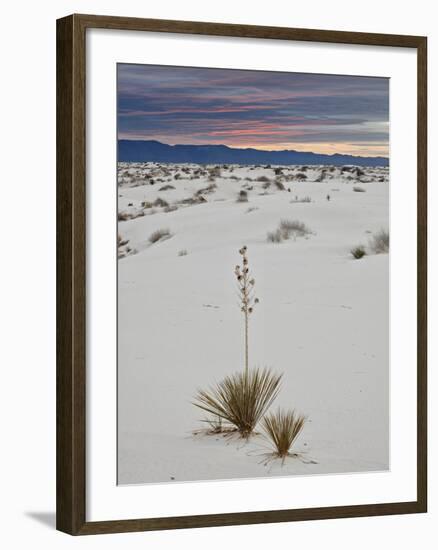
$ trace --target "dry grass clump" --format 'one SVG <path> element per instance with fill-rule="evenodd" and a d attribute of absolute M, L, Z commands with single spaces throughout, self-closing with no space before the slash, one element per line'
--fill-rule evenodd
<path fill-rule="evenodd" d="M 371 249 L 375 254 L 388 253 L 389 251 L 389 230 L 382 229 L 374 234 L 371 240 L 369 245 Z"/>
<path fill-rule="evenodd" d="M 288 456 L 294 456 L 290 451 L 293 444 L 302 430 L 307 417 L 292 411 L 285 411 L 280 408 L 277 412 L 269 414 L 262 419 L 262 427 L 265 435 L 273 447 L 272 458 L 281 458 L 283 463 Z"/>
<path fill-rule="evenodd" d="M 163 208 L 163 212 L 168 213 L 178 210 L 178 207 L 175 205 L 169 205 Z"/>
<path fill-rule="evenodd" d="M 297 172 L 295 175 L 295 179 L 298 181 L 303 181 L 307 179 L 307 174 L 305 174 L 302 172 Z M 301 170 L 304 170 L 304 168 L 301 168 Z M 306 169 L 307 171 L 307 168 Z"/>
<path fill-rule="evenodd" d="M 119 233 L 117 236 L 117 241 L 118 247 L 124 246 L 130 241 L 127 239 L 123 239 Z"/>
<path fill-rule="evenodd" d="M 359 245 L 354 247 L 350 250 L 350 252 L 355 259 L 360 259 L 367 254 L 363 245 Z"/>
<path fill-rule="evenodd" d="M 246 213 L 250 213 L 254 211 L 259 210 L 259 207 L 249 207 L 246 211 Z"/>
<path fill-rule="evenodd" d="M 295 239 L 298 237 L 305 237 L 313 232 L 303 223 L 297 220 L 288 220 L 284 219 L 281 220 L 278 228 L 274 231 L 267 233 L 267 238 L 268 242 L 280 243 L 284 240 L 288 240 L 292 235 Z"/>
<path fill-rule="evenodd" d="M 310 196 L 306 196 L 302 198 L 298 198 L 296 195 L 294 199 L 289 202 L 292 203 L 311 203 L 312 201 L 311 197 Z"/>
<path fill-rule="evenodd" d="M 118 221 L 126 221 L 130 219 L 131 219 L 131 215 L 129 213 L 125 212 L 118 212 Z"/>
<path fill-rule="evenodd" d="M 176 188 L 173 185 L 167 184 L 165 185 L 160 188 L 159 187 L 159 191 L 173 190 Z"/>
<path fill-rule="evenodd" d="M 246 190 L 242 189 L 241 189 L 238 194 L 236 201 L 237 202 L 241 203 L 246 202 L 248 202 L 248 193 Z"/>
<path fill-rule="evenodd" d="M 178 252 L 178 256 L 180 257 L 188 255 L 188 251 L 186 249 L 182 249 Z"/>
<path fill-rule="evenodd" d="M 278 229 L 274 231 L 267 232 L 267 240 L 268 242 L 277 243 L 281 243 L 283 240 L 282 233 L 280 229 Z"/>
<path fill-rule="evenodd" d="M 232 425 L 242 438 L 248 438 L 254 431 L 256 426 L 278 395 L 282 376 L 273 373 L 268 369 L 262 369 L 257 368 L 241 373 L 237 373 L 226 377 L 220 382 L 208 390 L 199 390 L 193 404 L 212 415 L 221 418 Z"/>
<path fill-rule="evenodd" d="M 311 233 L 310 229 L 302 222 L 295 220 L 289 220 L 283 219 L 280 223 L 280 228 L 282 231 L 285 239 L 289 238 L 291 234 L 298 236 L 305 236 Z"/>
<path fill-rule="evenodd" d="M 216 190 L 217 186 L 214 182 L 206 187 L 200 189 L 196 191 L 195 196 L 199 196 L 200 195 L 213 193 Z"/>
<path fill-rule="evenodd" d="M 172 234 L 168 228 L 162 228 L 153 232 L 149 237 L 149 241 L 152 245 L 153 244 L 157 242 L 171 237 L 173 235 Z"/>
<path fill-rule="evenodd" d="M 354 193 L 355 192 L 366 192 L 366 191 L 363 187 L 355 186 L 353 188 Z"/>
<path fill-rule="evenodd" d="M 277 179 L 274 180 L 274 183 L 278 190 L 283 191 L 285 190 L 285 187 L 281 180 L 277 178 Z"/>
<path fill-rule="evenodd" d="M 159 207 L 163 207 L 164 208 L 169 206 L 169 203 L 165 200 L 160 197 L 159 197 L 154 201 L 153 206 Z"/>
<path fill-rule="evenodd" d="M 265 176 L 259 176 L 255 181 L 263 183 L 268 183 L 270 184 L 271 182 L 269 178 Z"/>

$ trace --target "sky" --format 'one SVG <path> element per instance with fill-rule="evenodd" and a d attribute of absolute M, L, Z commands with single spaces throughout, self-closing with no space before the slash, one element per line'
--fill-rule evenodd
<path fill-rule="evenodd" d="M 118 139 L 156 140 L 169 144 L 219 144 L 242 148 L 251 147 L 264 150 L 292 150 L 329 154 L 338 153 L 365 156 L 389 156 L 389 79 L 369 77 L 182 67 L 118 64 Z"/>

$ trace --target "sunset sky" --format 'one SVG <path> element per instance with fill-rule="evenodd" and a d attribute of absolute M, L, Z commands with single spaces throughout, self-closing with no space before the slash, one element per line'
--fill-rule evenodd
<path fill-rule="evenodd" d="M 339 153 L 367 156 L 388 156 L 389 142 L 389 80 L 384 78 L 295 73 L 290 73 L 118 64 L 118 139 L 133 139 L 156 140 L 169 144 L 223 144 L 232 147 L 250 147 L 267 150 L 290 149 L 330 154 Z"/>

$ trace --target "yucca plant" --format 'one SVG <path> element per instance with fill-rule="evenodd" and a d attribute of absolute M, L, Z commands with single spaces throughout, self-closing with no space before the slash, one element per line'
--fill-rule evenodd
<path fill-rule="evenodd" d="M 265 435 L 272 445 L 273 451 L 271 455 L 272 458 L 281 458 L 283 463 L 288 456 L 293 456 L 290 450 L 293 444 L 302 430 L 306 420 L 305 416 L 298 414 L 294 411 L 287 411 L 280 409 L 275 412 L 263 417 L 261 424 Z"/>
<path fill-rule="evenodd" d="M 268 369 L 256 369 L 246 370 L 242 373 L 236 373 L 227 377 L 208 390 L 199 390 L 193 404 L 208 413 L 223 420 L 234 427 L 241 437 L 248 438 L 254 431 L 256 426 L 276 398 L 280 389 L 281 375 L 274 374 Z"/>
<path fill-rule="evenodd" d="M 254 290 L 255 280 L 250 273 L 247 252 L 247 246 L 244 246 L 238 251 L 242 257 L 242 266 L 236 265 L 234 272 L 237 280 L 238 285 L 240 308 L 244 316 L 244 354 L 245 358 L 244 363 L 244 370 L 246 375 L 248 373 L 249 365 L 249 342 L 248 338 L 249 328 L 249 316 L 253 313 L 255 305 L 259 303 L 259 299 L 254 296 Z"/>

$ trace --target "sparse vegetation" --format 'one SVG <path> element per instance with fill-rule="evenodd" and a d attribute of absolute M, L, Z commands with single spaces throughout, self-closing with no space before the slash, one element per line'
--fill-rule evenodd
<path fill-rule="evenodd" d="M 291 200 L 290 203 L 311 203 L 312 201 L 310 196 L 306 196 L 301 198 L 296 197 L 296 198 Z"/>
<path fill-rule="evenodd" d="M 246 213 L 250 213 L 254 211 L 255 211 L 260 209 L 257 207 L 249 207 L 246 211 Z"/>
<path fill-rule="evenodd" d="M 285 187 L 281 180 L 277 178 L 277 179 L 274 180 L 275 186 L 276 186 L 278 190 L 283 191 L 285 190 Z"/>
<path fill-rule="evenodd" d="M 350 252 L 355 259 L 360 259 L 364 256 L 366 255 L 366 251 L 363 245 L 359 245 L 354 247 L 350 250 Z"/>
<path fill-rule="evenodd" d="M 214 416 L 221 418 L 233 426 L 242 438 L 248 438 L 254 431 L 258 423 L 269 408 L 279 393 L 282 375 L 273 374 L 269 369 L 260 369 L 256 368 L 242 373 L 237 373 L 226 377 L 216 385 L 208 390 L 199 390 L 193 403 L 196 406 Z"/>
<path fill-rule="evenodd" d="M 178 252 L 178 256 L 180 257 L 188 255 L 188 251 L 186 249 L 182 249 Z"/>
<path fill-rule="evenodd" d="M 295 239 L 298 237 L 305 237 L 312 233 L 311 231 L 304 223 L 297 220 L 288 220 L 284 219 L 281 220 L 278 228 L 274 231 L 267 233 L 267 238 L 268 242 L 276 243 L 280 243 L 284 240 L 288 240 L 292 235 Z"/>
<path fill-rule="evenodd" d="M 125 212 L 118 212 L 118 221 L 126 221 L 130 219 L 131 219 L 131 215 L 129 213 Z"/>
<path fill-rule="evenodd" d="M 374 234 L 370 242 L 370 249 L 376 254 L 389 253 L 389 231 L 385 230 L 386 229 L 382 229 Z"/>
<path fill-rule="evenodd" d="M 354 193 L 355 192 L 366 192 L 366 191 L 363 187 L 355 186 L 353 188 Z"/>
<path fill-rule="evenodd" d="M 248 202 L 248 193 L 246 190 L 242 189 L 241 189 L 238 194 L 237 198 L 237 202 L 241 203 L 244 202 Z"/>
<path fill-rule="evenodd" d="M 281 243 L 283 240 L 282 233 L 280 229 L 276 229 L 278 230 L 268 232 L 267 235 L 267 241 L 273 243 Z"/>
<path fill-rule="evenodd" d="M 163 207 L 164 208 L 169 206 L 169 203 L 165 200 L 159 197 L 156 197 L 158 198 L 154 201 L 153 206 L 159 207 Z"/>
<path fill-rule="evenodd" d="M 165 228 L 164 228 L 154 231 L 149 237 L 149 242 L 152 244 L 156 243 L 159 241 L 170 238 L 172 234 L 169 229 Z"/>
<path fill-rule="evenodd" d="M 263 418 L 261 422 L 264 434 L 271 444 L 273 449 L 272 458 L 281 458 L 283 463 L 288 456 L 294 456 L 291 450 L 293 444 L 303 429 L 306 419 L 306 417 L 293 411 L 285 411 L 281 409 L 274 413 L 270 413 Z"/>
<path fill-rule="evenodd" d="M 176 188 L 173 185 L 167 184 L 165 185 L 160 188 L 159 187 L 159 191 L 173 190 Z"/>

